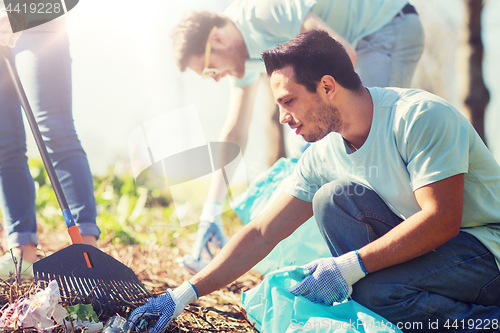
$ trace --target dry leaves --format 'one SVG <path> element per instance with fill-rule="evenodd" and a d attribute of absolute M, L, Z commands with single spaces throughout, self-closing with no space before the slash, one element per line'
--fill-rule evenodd
<path fill-rule="evenodd" d="M 202 298 L 187 307 L 181 315 L 169 325 L 166 332 L 258 332 L 247 319 L 244 311 L 241 307 L 241 292 L 250 289 L 261 281 L 262 276 L 255 272 L 249 272 L 228 286 Z M 169 247 L 156 244 L 144 245 L 126 245 L 100 244 L 100 249 L 118 260 L 132 269 L 150 292 L 154 295 L 163 294 L 167 288 L 174 288 L 191 277 L 188 273 L 177 265 L 175 259 L 181 256 L 185 253 L 186 244 L 180 244 L 176 247 Z M 36 289 L 33 282 L 29 279 L 20 285 L 11 281 L 0 281 L 0 303 L 3 308 L 20 297 L 29 297 Z M 45 250 L 41 255 L 48 255 L 67 245 L 67 238 L 61 243 L 55 243 L 53 235 L 38 235 L 41 242 L 40 247 Z M 21 333 L 33 332 L 33 329 L 22 328 L 15 331 Z M 54 333 L 63 333 L 65 329 L 58 327 Z M 52 241 L 44 244 L 43 240 Z M 2 253 L 6 252 L 4 247 Z"/>

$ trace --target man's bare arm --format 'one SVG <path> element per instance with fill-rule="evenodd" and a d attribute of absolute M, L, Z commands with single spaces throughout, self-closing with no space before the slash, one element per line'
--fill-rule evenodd
<path fill-rule="evenodd" d="M 254 103 L 258 89 L 260 79 L 248 86 L 243 88 L 235 87 L 231 88 L 230 96 L 229 111 L 221 132 L 220 141 L 225 142 L 230 142 L 238 145 L 244 153 L 247 143 L 249 128 L 253 113 Z M 221 203 L 225 199 L 226 189 L 227 188 L 222 173 L 214 173 L 206 201 L 218 202 Z M 228 156 L 228 152 L 223 150 L 221 153 L 223 160 L 220 165 L 226 165 L 228 161 L 224 161 L 224 156 Z"/>
<path fill-rule="evenodd" d="M 367 272 L 370 273 L 410 260 L 433 250 L 459 234 L 463 209 L 464 175 L 459 174 L 417 189 L 414 193 L 421 210 L 407 219 L 378 239 L 360 249 L 359 255 Z"/>
<path fill-rule="evenodd" d="M 190 281 L 196 288 L 200 297 L 225 286 L 249 270 L 269 253 L 276 245 L 280 241 L 288 236 L 313 215 L 312 204 L 296 198 L 284 192 L 270 208 L 235 234 L 228 243 L 206 268 L 193 277 Z"/>
<path fill-rule="evenodd" d="M 264 105 L 266 116 L 266 134 L 268 139 L 268 143 L 267 147 L 268 151 L 267 156 L 267 162 L 269 166 L 273 165 L 279 158 L 286 157 L 285 138 L 283 126 L 279 121 L 279 108 L 275 101 L 274 96 L 270 84 L 269 78 L 266 73 L 262 73 L 261 76 L 263 89 L 262 89 L 264 100 Z"/>

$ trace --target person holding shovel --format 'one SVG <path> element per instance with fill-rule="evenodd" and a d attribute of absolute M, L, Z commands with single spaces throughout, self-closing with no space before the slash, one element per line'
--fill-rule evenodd
<path fill-rule="evenodd" d="M 216 82 L 227 75 L 231 87 L 229 112 L 221 134 L 221 141 L 236 143 L 244 152 L 248 138 L 248 133 L 254 107 L 254 102 L 260 82 L 264 84 L 266 90 L 270 89 L 264 66 L 260 58 L 261 53 L 287 41 L 299 33 L 315 29 L 323 29 L 340 42 L 346 50 L 352 63 L 366 86 L 386 86 L 410 87 L 414 71 L 423 49 L 423 29 L 415 8 L 405 0 L 295 0 L 291 1 L 275 0 L 236 0 L 221 14 L 204 11 L 186 13 L 172 31 L 174 58 L 181 72 L 189 68 L 205 78 L 213 78 Z M 201 258 L 202 249 L 207 248 L 208 243 L 218 246 L 224 245 L 227 240 L 222 233 L 222 221 L 220 216 L 226 188 L 222 175 L 216 174 L 213 179 L 204 207 L 192 252 L 183 258 L 182 265 L 192 272 L 199 271 L 206 263 Z M 282 135 L 283 128 L 278 121 L 278 112 L 269 91 L 267 131 L 269 135 L 269 166 L 284 155 Z M 298 157 L 309 144 L 290 133 L 292 138 L 288 147 L 290 152 L 295 151 L 288 157 Z"/>
<path fill-rule="evenodd" d="M 69 50 L 69 42 L 63 17 L 37 26 L 38 23 L 15 11 L 8 13 L 4 3 L 0 0 L 0 47 L 9 47 L 18 62 L 17 68 L 54 165 L 74 218 L 80 230 L 85 243 L 96 246 L 100 231 L 96 223 L 96 210 L 93 181 L 86 155 L 76 134 L 72 116 L 71 61 Z M 37 234 L 35 202 L 35 186 L 28 167 L 26 153 L 26 138 L 20 105 L 4 60 L 2 56 L 0 66 L 0 204 L 7 245 L 19 262 L 23 252 L 22 278 L 32 275 L 31 265 L 37 258 L 36 247 L 38 243 Z M 12 256 L 9 252 L 0 257 L 0 278 L 5 279 L 15 272 Z M 19 32 L 12 34 L 12 26 L 18 27 Z"/>
<path fill-rule="evenodd" d="M 333 257 L 318 259 L 303 267 L 309 274 L 289 290 L 294 295 L 327 305 L 350 298 L 394 323 L 433 322 L 443 331 L 452 322 L 458 323 L 457 332 L 484 332 L 486 322 L 497 323 L 488 330 L 499 332 L 500 304 L 500 167 L 468 120 L 446 100 L 421 90 L 393 88 L 365 88 L 355 71 L 344 48 L 324 31 L 315 30 L 298 35 L 285 44 L 262 53 L 275 99 L 280 109 L 280 120 L 312 144 L 301 157 L 289 186 L 270 209 L 235 234 L 207 267 L 177 288 L 153 299 L 133 312 L 129 319 L 136 325 L 145 312 L 160 318 L 152 332 L 156 333 L 178 315 L 188 303 L 230 283 L 255 265 L 278 243 L 314 214 L 320 230 Z"/>

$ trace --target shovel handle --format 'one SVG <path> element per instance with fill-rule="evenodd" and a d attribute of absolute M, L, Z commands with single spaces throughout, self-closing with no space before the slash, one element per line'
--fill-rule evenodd
<path fill-rule="evenodd" d="M 82 244 L 83 241 L 78 228 L 77 228 L 71 213 L 66 199 L 51 160 L 31 108 L 14 64 L 10 48 L 0 46 L 0 50 L 2 54 L 20 102 L 25 112 L 29 124 L 49 178 L 53 188 L 65 221 L 68 228 L 68 232 L 73 243 L 74 244 L 78 243 Z"/>

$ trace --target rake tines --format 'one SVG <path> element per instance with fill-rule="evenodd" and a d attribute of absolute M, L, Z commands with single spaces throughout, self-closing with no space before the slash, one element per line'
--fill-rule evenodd
<path fill-rule="evenodd" d="M 35 281 L 39 281 L 42 286 L 53 280 L 57 280 L 61 296 L 61 301 L 71 305 L 76 304 L 91 304 L 100 319 L 104 320 L 116 314 L 126 317 L 136 307 L 143 304 L 151 296 L 131 269 L 105 253 L 91 246 L 82 244 L 74 244 L 34 264 Z M 91 267 L 81 264 L 84 259 L 84 254 L 90 259 Z"/>

